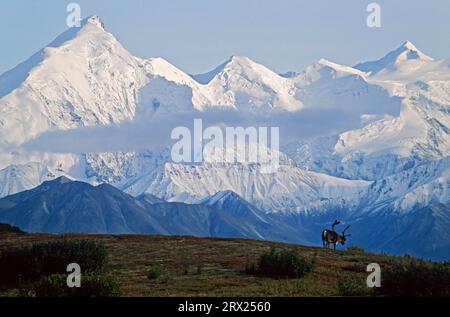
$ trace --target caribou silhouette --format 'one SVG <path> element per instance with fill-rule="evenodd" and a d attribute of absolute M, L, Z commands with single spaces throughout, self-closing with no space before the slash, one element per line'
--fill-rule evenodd
<path fill-rule="evenodd" d="M 344 245 L 347 237 L 352 236 L 349 234 L 345 234 L 346 230 L 350 228 L 351 225 L 348 225 L 343 231 L 341 235 L 336 232 L 335 230 L 335 226 L 341 223 L 339 222 L 341 221 L 335 220 L 331 227 L 333 229 L 331 230 L 325 229 L 323 230 L 322 235 L 323 247 L 325 247 L 329 248 L 329 245 L 332 244 L 334 248 L 335 251 L 336 247 L 336 244 L 340 243 L 340 244 Z"/>

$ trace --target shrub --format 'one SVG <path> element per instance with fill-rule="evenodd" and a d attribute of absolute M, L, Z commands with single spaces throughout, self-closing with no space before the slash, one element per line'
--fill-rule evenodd
<path fill-rule="evenodd" d="M 419 296 L 423 297 L 440 296 L 450 296 L 450 263 L 435 263 L 428 261 L 415 259 L 411 259 L 407 264 L 397 264 L 382 271 L 381 279 L 381 287 L 379 290 L 383 295 L 390 296 Z"/>
<path fill-rule="evenodd" d="M 147 272 L 147 278 L 151 280 L 158 279 L 160 277 L 161 273 L 159 270 L 153 269 Z"/>
<path fill-rule="evenodd" d="M 197 275 L 201 275 L 203 271 L 203 267 L 202 265 L 198 265 L 197 268 L 196 272 L 194 273 Z"/>
<path fill-rule="evenodd" d="M 312 270 L 312 263 L 308 261 L 302 257 L 295 251 L 288 251 L 284 250 L 276 252 L 275 249 L 271 249 L 271 251 L 263 253 L 260 257 L 258 263 L 257 269 L 257 273 L 265 276 L 276 277 L 281 277 L 298 278 L 303 276 Z"/>
<path fill-rule="evenodd" d="M 0 285 L 7 286 L 14 286 L 23 283 L 27 283 L 36 281 L 42 277 L 54 274 L 61 274 L 66 273 L 67 264 L 76 263 L 80 265 L 83 274 L 101 272 L 106 264 L 106 247 L 102 244 L 87 240 L 63 240 L 37 244 L 19 249 L 12 249 L 6 250 L 0 253 Z"/>
<path fill-rule="evenodd" d="M 21 292 L 26 292 L 25 296 L 48 297 L 106 297 L 119 296 L 120 294 L 119 286 L 113 278 L 105 276 L 82 275 L 81 280 L 81 287 L 75 287 L 71 288 L 67 286 L 67 275 L 54 274 L 54 275 L 47 276 L 32 284 L 31 289 Z"/>
<path fill-rule="evenodd" d="M 373 294 L 372 288 L 368 288 L 366 284 L 364 279 L 359 280 L 351 279 L 345 278 L 347 279 L 340 279 L 337 286 L 339 295 L 342 296 L 368 296 Z"/>

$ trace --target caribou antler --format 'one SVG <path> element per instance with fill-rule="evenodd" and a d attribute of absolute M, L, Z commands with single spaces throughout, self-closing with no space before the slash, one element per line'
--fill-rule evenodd
<path fill-rule="evenodd" d="M 340 221 L 339 220 L 335 220 L 331 227 L 332 227 L 332 230 L 335 231 L 335 229 L 334 229 L 336 225 L 340 224 Z"/>
<path fill-rule="evenodd" d="M 343 230 L 342 235 L 345 236 L 351 236 L 351 234 L 345 234 L 346 230 L 350 228 L 352 226 L 350 225 L 349 225 Z"/>

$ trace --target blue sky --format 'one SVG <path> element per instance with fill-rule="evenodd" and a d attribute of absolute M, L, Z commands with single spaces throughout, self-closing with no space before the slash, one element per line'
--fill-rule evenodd
<path fill-rule="evenodd" d="M 377 1 L 381 6 L 382 27 L 378 29 L 368 28 L 366 24 L 366 5 L 374 1 L 355 0 L 329 1 L 319 0 L 312 1 L 290 0 L 230 0 L 224 1 L 202 0 L 103 0 L 77 1 L 43 0 L 38 1 L 22 0 L 2 0 L 0 4 L 0 73 L 13 67 L 47 44 L 66 28 L 66 5 L 72 1 L 81 4 L 83 17 L 96 14 L 102 18 L 108 31 L 114 34 L 122 44 L 134 54 L 141 57 L 164 57 L 187 72 L 198 73 L 210 70 L 232 55 L 245 55 L 279 72 L 291 70 L 301 70 L 312 62 L 323 57 L 339 63 L 351 65 L 361 61 L 377 58 L 400 45 L 404 40 L 409 39 L 427 54 L 437 58 L 450 58 L 450 1 L 437 0 L 417 1 L 397 0 Z"/>

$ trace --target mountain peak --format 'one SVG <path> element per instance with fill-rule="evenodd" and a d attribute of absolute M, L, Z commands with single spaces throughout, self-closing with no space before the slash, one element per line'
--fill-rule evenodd
<path fill-rule="evenodd" d="M 44 183 L 53 184 L 61 184 L 70 183 L 74 181 L 65 176 L 61 176 L 56 178 L 55 179 L 44 182 Z"/>
<path fill-rule="evenodd" d="M 96 15 L 92 15 L 82 21 L 82 26 L 89 25 L 93 25 L 98 27 L 104 30 L 105 30 L 105 27 L 103 22 L 100 17 Z"/>
<path fill-rule="evenodd" d="M 203 199 L 200 203 L 210 205 L 216 204 L 218 202 L 222 202 L 222 204 L 225 200 L 230 199 L 239 201 L 243 200 L 238 194 L 233 191 L 229 190 L 223 190 L 225 191 L 220 191 L 214 194 Z"/>
<path fill-rule="evenodd" d="M 391 52 L 386 56 L 393 53 L 394 54 L 390 57 L 395 57 L 395 61 L 404 60 L 418 59 L 423 60 L 433 60 L 433 59 L 422 52 L 411 42 L 407 40 L 401 45 L 398 49 Z"/>
<path fill-rule="evenodd" d="M 417 47 L 410 41 L 408 40 L 404 42 L 401 46 L 402 48 L 415 51 L 418 51 Z"/>
<path fill-rule="evenodd" d="M 102 21 L 99 16 L 94 15 L 81 20 L 81 27 L 71 27 L 59 35 L 49 44 L 44 48 L 40 50 L 25 61 L 16 66 L 12 69 L 0 75 L 0 98 L 10 93 L 26 80 L 29 76 L 32 69 L 41 64 L 46 56 L 45 50 L 49 48 L 56 48 L 72 40 L 76 39 L 80 33 L 105 33 L 104 23 Z M 93 26 L 95 27 L 88 27 Z"/>
<path fill-rule="evenodd" d="M 206 73 L 198 74 L 190 76 L 199 83 L 202 84 L 207 84 L 211 82 L 218 74 L 222 72 L 226 69 L 244 69 L 253 68 L 253 65 L 257 64 L 247 57 L 246 56 L 232 55 L 229 59 L 212 70 Z"/>
<path fill-rule="evenodd" d="M 390 52 L 379 60 L 371 61 L 359 64 L 354 67 L 360 70 L 368 73 L 375 74 L 380 72 L 384 70 L 394 70 L 400 64 L 410 61 L 433 61 L 433 59 L 422 52 L 410 41 L 406 40 L 401 46 L 394 50 Z"/>
<path fill-rule="evenodd" d="M 231 55 L 229 59 L 218 67 L 216 68 L 216 72 L 220 70 L 220 71 L 227 70 L 241 70 L 254 69 L 258 64 L 249 58 L 245 56 L 239 55 Z"/>
<path fill-rule="evenodd" d="M 238 194 L 231 190 L 223 190 L 225 191 L 221 191 L 217 192 L 215 195 L 211 196 L 218 199 L 232 198 L 235 199 L 242 199 Z"/>
<path fill-rule="evenodd" d="M 242 55 L 241 55 L 231 55 L 227 63 L 247 63 L 252 61 L 247 57 Z"/>

